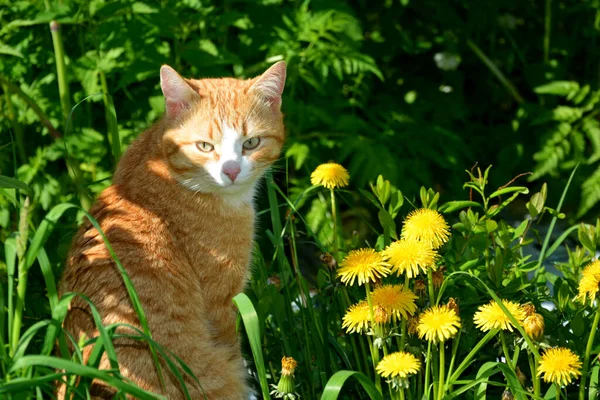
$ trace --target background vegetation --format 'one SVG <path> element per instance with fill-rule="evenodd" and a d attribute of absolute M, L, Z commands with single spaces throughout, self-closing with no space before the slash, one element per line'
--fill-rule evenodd
<path fill-rule="evenodd" d="M 264 337 L 274 348 L 264 356 L 274 376 L 280 357 L 287 352 L 299 360 L 304 378 L 302 392 L 308 399 L 319 393 L 330 373 L 343 365 L 341 359 L 313 360 L 299 348 L 275 347 L 293 341 L 275 324 L 268 328 L 282 295 L 288 304 L 303 291 L 323 292 L 333 281 L 324 278 L 318 257 L 331 240 L 333 230 L 327 192 L 314 191 L 310 196 L 299 196 L 310 186 L 309 173 L 319 164 L 331 159 L 348 167 L 351 177 L 350 190 L 339 193 L 339 227 L 345 250 L 392 238 L 389 225 L 382 224 L 379 209 L 359 192 L 381 174 L 405 195 L 405 205 L 397 215 L 397 222 L 415 206 L 436 206 L 417 194 L 422 186 L 439 191 L 442 201 L 473 198 L 462 186 L 474 164 L 493 165 L 489 186 L 497 189 L 522 172 L 518 184 L 538 193 L 546 180 L 548 203 L 555 207 L 573 168 L 579 165 L 563 205 L 569 222 L 594 221 L 600 209 L 600 126 L 597 117 L 600 94 L 600 56 L 597 43 L 600 26 L 599 1 L 543 1 L 497 0 L 478 2 L 463 0 L 308 1 L 92 0 L 0 1 L 0 175 L 17 178 L 29 187 L 29 205 L 3 181 L 0 190 L 0 241 L 6 243 L 1 260 L 7 260 L 22 213 L 32 234 L 39 232 L 54 206 L 67 202 L 87 209 L 97 194 L 108 185 L 120 151 L 162 114 L 164 106 L 158 82 L 159 65 L 167 63 L 188 77 L 254 76 L 279 59 L 288 61 L 288 79 L 283 101 L 288 137 L 284 160 L 258 204 L 262 223 L 272 235 L 259 239 L 261 274 L 254 277 L 250 296 L 257 307 Z M 55 314 L 48 274 L 57 277 L 83 211 L 52 213 L 52 230 L 39 235 L 43 248 L 20 254 L 29 276 L 23 314 L 23 331 Z M 520 195 L 501 214 L 509 220 L 540 216 L 525 206 L 527 198 Z M 570 278 L 574 283 L 579 267 L 594 253 L 596 240 L 593 231 L 585 249 L 571 257 Z M 14 267 L 0 260 L 3 307 L 9 304 Z M 285 309 L 279 322 L 302 326 L 308 336 L 316 333 L 306 325 L 311 316 Z M 488 283 L 508 297 L 516 297 L 518 288 L 491 274 Z M 540 250 L 544 236 L 528 229 L 520 234 Z M 34 353 L 46 349 L 43 336 L 32 336 L 27 352 Z M 298 228 L 288 224 L 290 209 L 302 216 Z M 472 307 L 488 301 L 475 290 Z M 285 290 L 265 282 L 283 281 Z M 447 217 L 450 222 L 460 221 L 458 212 Z M 577 329 L 590 326 L 582 316 Z M 318 343 L 327 344 L 332 339 L 322 335 Z M 472 245 L 484 247 L 492 242 L 476 242 Z"/>

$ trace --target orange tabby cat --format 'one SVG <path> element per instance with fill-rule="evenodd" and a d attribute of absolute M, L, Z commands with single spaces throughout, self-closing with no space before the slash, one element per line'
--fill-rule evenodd
<path fill-rule="evenodd" d="M 187 364 L 200 381 L 201 388 L 191 378 L 186 380 L 192 399 L 203 398 L 203 392 L 208 399 L 247 399 L 249 391 L 235 327 L 236 314 L 231 298 L 243 290 L 247 278 L 253 239 L 254 212 L 252 202 L 257 181 L 279 156 L 284 139 L 283 117 L 280 108 L 286 73 L 285 63 L 279 61 L 259 77 L 250 80 L 222 79 L 186 80 L 166 65 L 161 68 L 161 86 L 166 102 L 166 112 L 162 120 L 139 136 L 129 148 L 118 165 L 113 184 L 102 193 L 91 210 L 131 278 L 146 314 L 153 339 L 173 352 Z M 141 327 L 121 277 L 98 231 L 86 221 L 74 239 L 61 285 L 61 292 L 81 292 L 93 301 L 101 314 L 104 324 L 125 323 Z M 144 389 L 161 393 L 161 386 L 148 348 L 138 341 L 122 338 L 115 341 L 120 373 Z M 64 328 L 77 338 L 84 334 L 89 338 L 99 336 L 89 311 L 82 300 L 74 300 Z M 181 399 L 183 395 L 180 385 L 163 362 L 167 399 Z M 95 398 L 112 398 L 110 389 L 98 382 L 93 387 Z M 106 358 L 100 363 L 103 369 L 111 368 Z M 89 345 L 83 353 L 86 360 L 91 350 Z"/>

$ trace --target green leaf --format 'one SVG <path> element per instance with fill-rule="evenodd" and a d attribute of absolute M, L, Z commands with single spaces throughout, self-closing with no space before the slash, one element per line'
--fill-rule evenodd
<path fill-rule="evenodd" d="M 32 191 L 30 187 L 25 183 L 17 179 L 1 175 L 0 176 L 0 188 L 6 188 L 17 189 L 22 190 L 28 193 L 32 193 Z"/>
<path fill-rule="evenodd" d="M 252 302 L 246 294 L 241 293 L 233 298 L 233 301 L 236 305 L 239 311 L 243 321 L 248 339 L 251 348 L 261 387 L 263 398 L 268 399 L 270 398 L 265 366 L 262 352 L 261 341 L 261 334 L 258 316 Z"/>
<path fill-rule="evenodd" d="M 30 267 L 38 256 L 38 252 L 43 246 L 57 221 L 67 210 L 78 207 L 72 204 L 66 203 L 62 203 L 57 205 L 50 210 L 35 233 L 26 254 L 26 268 Z"/>
<path fill-rule="evenodd" d="M 527 227 L 529 222 L 528 220 L 525 220 L 521 222 L 521 223 L 518 227 L 514 229 L 512 239 L 513 241 L 520 237 L 525 231 Z"/>
<path fill-rule="evenodd" d="M 297 142 L 295 142 L 286 150 L 285 157 L 294 159 L 294 166 L 296 170 L 299 170 L 304 164 L 310 152 L 309 146 L 305 144 Z"/>
<path fill-rule="evenodd" d="M 566 96 L 573 92 L 578 92 L 580 87 L 577 82 L 573 81 L 554 81 L 534 88 L 534 91 L 539 94 L 548 94 L 562 96 Z"/>
<path fill-rule="evenodd" d="M 338 397 L 344 385 L 348 379 L 352 377 L 358 381 L 366 392 L 371 400 L 383 400 L 383 396 L 379 392 L 372 381 L 365 375 L 360 372 L 343 370 L 335 373 L 328 381 L 321 396 L 321 400 L 336 400 Z"/>
<path fill-rule="evenodd" d="M 501 196 L 505 194 L 517 192 L 523 194 L 528 194 L 530 190 L 526 187 L 518 186 L 513 186 L 511 187 L 507 187 L 496 191 L 492 193 L 489 197 L 491 199 L 495 197 Z"/>
<path fill-rule="evenodd" d="M 596 250 L 596 244 L 594 240 L 594 235 L 586 225 L 582 223 L 578 228 L 578 238 L 580 242 L 591 254 L 595 254 Z"/>
<path fill-rule="evenodd" d="M 449 213 L 466 208 L 471 207 L 475 207 L 484 208 L 480 203 L 473 201 L 450 201 L 445 203 L 439 207 L 439 211 L 443 213 Z"/>
<path fill-rule="evenodd" d="M 397 239 L 396 229 L 396 225 L 390 214 L 384 209 L 380 209 L 378 213 L 378 217 L 381 224 L 384 230 L 384 234 L 386 237 L 390 237 L 394 239 Z"/>
<path fill-rule="evenodd" d="M 595 365 L 591 370 L 591 376 L 589 384 L 589 399 L 593 399 L 597 398 L 600 393 L 599 389 L 599 384 L 600 378 L 599 380 L 600 370 L 600 365 Z"/>
<path fill-rule="evenodd" d="M 547 185 L 548 184 L 544 183 L 541 188 L 540 192 L 534 194 L 526 205 L 526 206 L 529 211 L 532 218 L 534 218 L 541 214 L 544 209 L 545 204 L 547 196 Z"/>
<path fill-rule="evenodd" d="M 0 43 L 0 54 L 10 55 L 15 57 L 24 58 L 22 53 L 19 51 L 9 46 L 2 43 Z"/>

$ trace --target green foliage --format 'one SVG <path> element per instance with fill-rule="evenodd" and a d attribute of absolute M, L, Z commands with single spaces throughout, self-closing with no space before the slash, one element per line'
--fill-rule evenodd
<path fill-rule="evenodd" d="M 542 139 L 543 147 L 532 156 L 537 163 L 530 178 L 532 182 L 546 175 L 557 177 L 562 170 L 569 169 L 578 163 L 593 166 L 595 170 L 581 185 L 581 200 L 578 215 L 582 216 L 586 213 L 600 201 L 600 166 L 596 164 L 600 159 L 600 124 L 596 118 L 597 113 L 596 106 L 600 98 L 600 90 L 592 91 L 589 84 L 582 87 L 576 82 L 566 81 L 554 81 L 534 88 L 536 93 L 544 95 L 562 97 L 568 105 L 556 105 L 551 111 L 546 107 L 531 108 L 526 114 L 525 118 L 529 120 L 531 129 L 542 133 Z"/>
<path fill-rule="evenodd" d="M 546 320 L 546 335 L 540 347 L 567 345 L 583 356 L 588 332 L 593 331 L 592 317 L 573 301 L 582 267 L 595 255 L 600 244 L 598 223 L 594 221 L 600 200 L 600 133 L 596 54 L 599 2 L 567 0 L 562 2 L 401 0 L 377 2 L 262 0 L 258 1 L 134 0 L 75 0 L 36 2 L 0 0 L 0 242 L 0 392 L 17 398 L 50 396 L 55 379 L 64 379 L 79 398 L 85 398 L 92 378 L 100 379 L 140 398 L 155 398 L 112 373 L 94 369 L 103 353 L 113 357 L 111 341 L 119 337 L 115 326 L 105 327 L 100 338 L 76 344 L 72 354 L 59 327 L 71 298 L 58 299 L 56 285 L 71 238 L 93 200 L 110 182 L 117 160 L 135 136 L 159 119 L 164 110 L 157 71 L 166 62 L 188 77 L 253 77 L 281 58 L 288 62 L 288 77 L 283 101 L 287 130 L 285 162 L 278 165 L 257 205 L 264 229 L 258 239 L 254 275 L 242 308 L 248 342 L 244 344 L 257 391 L 265 393 L 266 383 L 275 384 L 282 355 L 292 356 L 299 361 L 296 379 L 301 398 L 363 398 L 377 387 L 366 338 L 343 334 L 339 324 L 347 307 L 364 296 L 358 289 L 340 287 L 334 267 L 349 250 L 362 247 L 384 248 L 399 237 L 404 216 L 417 207 L 439 210 L 452 224 L 453 236 L 441 256 L 447 272 L 435 302 L 445 303 L 450 295 L 459 299 L 465 330 L 449 351 L 463 361 L 475 347 L 481 360 L 460 363 L 449 376 L 448 396 L 498 397 L 507 384 L 516 396 L 525 396 L 510 367 L 496 361 L 500 347 L 477 345 L 479 336 L 470 319 L 477 307 L 495 296 L 534 303 Z M 309 172 L 317 165 L 332 159 L 348 167 L 352 186 L 336 193 L 337 204 L 331 207 L 330 194 L 309 185 Z M 193 374 L 175 355 L 157 345 L 146 327 L 135 337 L 152 345 L 156 357 L 164 358 L 181 383 Z M 532 345 L 522 333 L 507 339 L 523 371 Z M 598 366 L 590 368 L 588 398 L 597 396 Z M 81 366 L 80 351 L 92 345 L 94 357 L 88 367 Z M 556 233 L 557 220 L 590 219 Z M 411 337 L 406 344 L 410 351 L 426 353 L 423 343 Z M 494 170 L 471 167 L 463 186 L 463 171 L 478 162 L 496 165 Z M 547 260 L 566 246 L 567 256 L 552 266 Z M 527 185 L 513 182 L 520 171 L 532 171 Z M 127 285 L 140 317 L 144 316 L 133 287 Z M 51 356 L 56 340 L 64 358 Z M 552 302 L 555 313 L 540 308 L 541 302 Z M 433 302 L 420 296 L 420 309 Z M 529 254 L 534 244 L 541 248 L 540 254 Z M 550 387 L 545 398 L 557 395 Z"/>

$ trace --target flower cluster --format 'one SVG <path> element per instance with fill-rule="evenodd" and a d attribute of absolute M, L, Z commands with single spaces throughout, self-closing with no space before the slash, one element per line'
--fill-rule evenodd
<path fill-rule="evenodd" d="M 461 299 L 451 298 L 446 303 L 442 300 L 445 289 L 445 274 L 447 269 L 453 270 L 455 260 L 444 246 L 451 238 L 450 227 L 440 212 L 435 209 L 436 200 L 432 202 L 422 192 L 421 197 L 425 207 L 413 210 L 406 217 L 399 235 L 392 233 L 379 239 L 376 246 L 349 250 L 344 258 L 337 239 L 335 189 L 347 187 L 350 177 L 348 171 L 337 163 L 327 163 L 319 166 L 311 175 L 311 184 L 331 190 L 334 252 L 322 260 L 344 285 L 340 298 L 345 309 L 341 326 L 346 333 L 365 335 L 378 382 L 383 378 L 390 386 L 391 398 L 404 398 L 404 390 L 425 367 L 425 383 L 429 378 L 428 373 L 435 371 L 440 381 L 432 389 L 437 393 L 431 393 L 434 399 L 443 399 L 453 383 L 445 382 L 443 372 L 445 355 L 452 347 L 447 342 L 455 338 L 463 327 L 458 303 Z M 492 296 L 496 299 L 479 306 L 473 317 L 473 326 L 486 333 L 456 369 L 454 348 L 447 378 L 454 382 L 488 341 L 497 338 L 504 356 L 503 360 L 525 390 L 528 379 L 519 368 L 518 351 L 525 351 L 529 360 L 535 396 L 539 396 L 541 379 L 558 387 L 567 385 L 581 375 L 584 383 L 587 359 L 583 363 L 573 350 L 561 347 L 551 348 L 545 335 L 545 320 L 532 303 L 525 304 Z M 600 293 L 600 259 L 586 265 L 581 274 L 577 298 L 581 303 L 593 305 Z M 373 192 L 378 198 L 369 198 L 375 203 L 379 201 L 383 215 L 387 212 L 390 184 L 380 178 Z M 347 286 L 357 286 L 365 290 L 365 296 L 353 305 L 349 296 L 357 292 Z M 460 258 L 467 247 L 469 238 L 461 238 L 449 248 L 462 248 Z M 432 368 L 432 349 L 439 352 L 440 365 Z M 512 398 L 513 388 L 504 390 L 503 398 Z M 421 340 L 428 342 L 426 357 Z M 514 345 L 514 353 L 508 349 Z M 464 226 L 462 222 L 454 227 Z"/>

